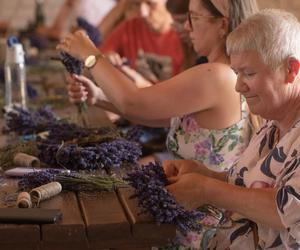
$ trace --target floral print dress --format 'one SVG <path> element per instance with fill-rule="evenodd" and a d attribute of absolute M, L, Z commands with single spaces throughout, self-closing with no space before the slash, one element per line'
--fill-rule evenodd
<path fill-rule="evenodd" d="M 251 134 L 251 129 L 248 117 L 247 106 L 246 102 L 242 97 L 241 102 L 241 120 L 237 123 L 227 128 L 218 130 L 202 128 L 198 126 L 197 122 L 193 114 L 188 115 L 181 117 L 171 119 L 171 126 L 167 140 L 167 148 L 176 158 L 183 159 L 190 159 L 202 162 L 211 170 L 219 172 L 227 170 L 237 161 L 242 153 L 246 148 L 250 140 Z M 174 242 L 178 242 L 170 249 L 205 249 L 210 239 L 214 234 L 216 229 L 212 227 L 221 223 L 217 216 L 211 216 L 217 214 L 221 215 L 227 213 L 223 210 L 217 209 L 213 207 L 203 207 L 198 208 L 203 211 L 203 209 L 212 211 L 214 213 L 208 213 L 201 223 L 205 225 L 210 225 L 209 227 L 205 227 L 201 232 L 189 232 L 185 237 L 178 232 Z"/>
<path fill-rule="evenodd" d="M 242 119 L 237 123 L 227 128 L 215 130 L 216 129 L 207 129 L 199 127 L 193 114 L 186 115 L 182 117 L 172 118 L 170 129 L 167 139 L 167 147 L 169 152 L 173 154 L 176 158 L 183 159 L 189 159 L 199 161 L 206 165 L 210 169 L 218 172 L 227 170 L 233 165 L 247 146 L 249 142 L 251 134 L 251 130 L 248 119 L 247 104 L 242 98 L 241 107 Z"/>
<path fill-rule="evenodd" d="M 257 224 L 258 230 L 258 242 L 256 249 L 280 250 L 285 249 L 300 249 L 300 148 L 300 121 L 297 121 L 287 133 L 279 140 L 279 130 L 274 122 L 268 121 L 251 141 L 248 147 L 237 164 L 230 171 L 229 182 L 233 184 L 250 188 L 276 188 L 277 192 L 276 199 L 277 210 L 282 223 L 285 228 L 281 230 L 270 228 L 264 225 Z M 222 250 L 226 249 L 235 250 L 242 250 L 255 249 L 251 226 L 252 222 L 235 213 L 232 216 L 232 220 L 236 222 L 233 228 L 226 230 L 217 230 L 215 237 L 211 240 L 209 249 Z"/>

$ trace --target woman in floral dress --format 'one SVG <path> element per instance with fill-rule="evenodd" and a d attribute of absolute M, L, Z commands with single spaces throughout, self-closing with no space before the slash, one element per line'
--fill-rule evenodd
<path fill-rule="evenodd" d="M 175 156 L 186 159 L 192 159 L 203 162 L 212 170 L 221 172 L 229 168 L 248 145 L 251 134 L 251 127 L 245 101 L 234 88 L 237 77 L 229 66 L 229 58 L 226 53 L 226 37 L 241 21 L 257 11 L 256 0 L 190 0 L 188 16 L 185 27 L 189 34 L 196 52 L 208 58 L 208 63 L 196 66 L 170 79 L 150 87 L 139 89 L 129 80 L 104 59 L 97 56 L 97 60 L 90 70 L 92 75 L 98 86 L 85 77 L 81 76 L 74 76 L 75 81 L 71 82 L 69 86 L 69 94 L 72 102 L 87 101 L 90 105 L 96 105 L 117 113 L 141 124 L 151 126 L 170 126 L 171 120 L 171 127 L 167 143 L 168 148 Z M 83 33 L 78 32 L 65 38 L 57 47 L 84 61 L 91 55 L 99 55 L 98 51 Z M 195 247 L 202 238 L 193 233 L 193 240 L 182 242 L 187 247 Z M 108 99 L 103 99 L 103 91 Z M 208 223 L 218 224 L 218 221 Z"/>
<path fill-rule="evenodd" d="M 230 34 L 227 40 L 227 49 L 231 59 L 231 65 L 238 77 L 236 89 L 246 98 L 250 111 L 266 119 L 266 123 L 252 139 L 237 163 L 226 174 L 213 172 L 194 161 L 181 160 L 175 161 L 166 161 L 164 165 L 165 171 L 170 180 L 169 190 L 181 204 L 190 209 L 195 208 L 207 203 L 232 211 L 231 220 L 231 226 L 226 229 L 217 228 L 216 233 L 206 249 L 222 250 L 227 249 L 235 250 L 262 249 L 278 250 L 287 249 L 300 249 L 300 135 L 300 25 L 298 21 L 293 15 L 283 11 L 275 10 L 263 10 L 245 21 Z"/>

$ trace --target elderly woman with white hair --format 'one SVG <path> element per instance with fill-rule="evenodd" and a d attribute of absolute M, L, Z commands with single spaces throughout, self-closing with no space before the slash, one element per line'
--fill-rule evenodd
<path fill-rule="evenodd" d="M 300 61 L 300 24 L 292 14 L 277 10 L 263 10 L 248 19 L 237 27 L 229 36 L 227 40 L 227 50 L 231 60 L 231 66 L 238 76 L 236 86 L 236 90 L 244 96 L 251 111 L 267 120 L 260 130 L 252 139 L 248 147 L 239 160 L 231 169 L 227 175 L 209 171 L 196 162 L 183 160 L 175 161 L 166 161 L 164 165 L 165 171 L 170 180 L 169 190 L 181 204 L 190 209 L 195 208 L 207 203 L 232 211 L 232 224 L 230 228 L 216 229 L 216 235 L 211 241 L 207 249 L 269 249 L 273 250 L 286 249 L 300 249 L 300 103 L 300 77 L 299 73 Z M 255 222 L 258 230 L 253 230 L 253 222 Z"/>
<path fill-rule="evenodd" d="M 74 76 L 75 81 L 69 83 L 69 94 L 73 102 L 87 101 L 90 105 L 96 105 L 120 114 L 140 124 L 151 126 L 171 126 L 167 141 L 168 150 L 177 158 L 194 160 L 204 163 L 209 170 L 220 172 L 228 170 L 237 160 L 249 143 L 252 131 L 245 99 L 234 89 L 237 77 L 230 67 L 230 60 L 226 52 L 226 36 L 243 20 L 258 11 L 256 0 L 189 0 L 189 10 L 185 26 L 196 52 L 208 58 L 208 63 L 196 66 L 174 77 L 153 86 L 145 88 L 138 88 L 120 72 L 107 62 L 84 34 L 80 32 L 67 36 L 57 47 L 69 53 L 85 62 L 98 86 L 83 76 Z M 204 229 L 205 236 L 191 232 L 185 237 L 180 237 L 179 241 L 181 245 L 192 249 L 199 248 L 203 238 L 208 239 L 211 233 Z M 205 223 L 214 225 L 219 223 L 219 219 L 206 216 Z M 101 88 L 109 100 L 102 99 Z M 218 209 L 217 213 L 221 214 L 225 212 Z M 145 0 L 138 0 L 139 3 Z M 215 209 L 210 207 L 211 211 Z"/>

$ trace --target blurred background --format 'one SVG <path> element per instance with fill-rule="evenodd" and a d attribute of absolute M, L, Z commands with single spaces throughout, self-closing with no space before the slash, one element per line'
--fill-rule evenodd
<path fill-rule="evenodd" d="M 33 22 L 35 17 L 35 0 L 0 0 L 0 20 L 8 22 L 11 29 L 25 29 L 29 22 Z M 295 14 L 300 19 L 300 0 L 258 0 L 260 8 L 280 8 L 285 9 Z M 44 0 L 45 18 L 45 24 L 49 26 L 52 24 L 59 10 L 65 1 L 63 0 Z M 189 1 L 185 0 L 183 1 Z"/>

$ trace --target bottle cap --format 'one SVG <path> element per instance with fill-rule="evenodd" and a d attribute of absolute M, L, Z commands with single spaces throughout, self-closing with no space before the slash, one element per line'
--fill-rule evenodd
<path fill-rule="evenodd" d="M 13 36 L 10 36 L 7 40 L 7 45 L 8 47 L 12 47 L 14 44 L 18 44 L 19 43 L 19 39 L 18 41 L 17 37 Z"/>

